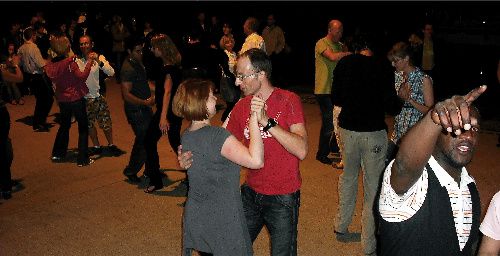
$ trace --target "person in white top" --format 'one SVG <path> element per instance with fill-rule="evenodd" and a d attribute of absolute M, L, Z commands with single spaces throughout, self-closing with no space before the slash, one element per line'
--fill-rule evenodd
<path fill-rule="evenodd" d="M 95 121 L 103 131 L 108 142 L 108 149 L 111 154 L 117 157 L 125 152 L 119 149 L 113 144 L 112 123 L 108 105 L 104 96 L 99 93 L 100 88 L 99 71 L 102 70 L 107 76 L 113 76 L 116 72 L 103 55 L 99 55 L 96 63 L 91 68 L 91 70 L 86 82 L 89 91 L 85 98 L 87 102 L 86 108 L 89 121 L 89 134 L 94 146 L 90 153 L 93 154 L 102 154 L 102 149 L 98 139 L 97 130 L 95 126 Z M 79 40 L 81 55 L 75 60 L 81 70 L 83 71 L 88 59 L 87 57 L 93 50 L 94 43 L 89 35 L 83 35 Z"/>
<path fill-rule="evenodd" d="M 244 32 L 247 36 L 244 43 L 243 44 L 241 50 L 239 51 L 239 55 L 243 54 L 245 52 L 250 49 L 255 48 L 262 49 L 260 50 L 266 51 L 265 43 L 263 38 L 259 35 L 258 35 L 256 31 L 257 31 L 259 27 L 259 23 L 257 19 L 254 17 L 251 17 L 247 18 L 243 26 L 243 28 Z"/>
<path fill-rule="evenodd" d="M 465 166 L 471 161 L 478 143 L 479 132 L 479 113 L 472 103 L 486 90 L 486 86 L 480 86 L 464 96 L 458 96 L 436 103 L 419 122 L 414 125 L 402 139 L 401 145 L 396 157 L 386 168 L 383 178 L 379 202 L 380 225 L 379 234 L 380 255 L 467 255 L 472 251 L 479 235 L 480 204 L 479 197 L 473 178 L 469 176 Z M 435 233 L 437 227 L 440 231 Z"/>
<path fill-rule="evenodd" d="M 481 244 L 480 244 L 478 256 L 496 256 L 500 255 L 500 191 L 493 196 L 488 209 L 483 221 L 480 227 L 480 231 L 484 234 Z"/>

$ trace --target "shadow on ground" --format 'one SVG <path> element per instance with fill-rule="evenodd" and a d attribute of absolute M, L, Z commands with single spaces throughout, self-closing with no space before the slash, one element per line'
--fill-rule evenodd
<path fill-rule="evenodd" d="M 116 151 L 114 151 L 110 150 L 108 146 L 103 146 L 102 148 L 102 152 L 98 154 L 92 153 L 94 148 L 90 147 L 89 148 L 89 156 L 95 161 L 105 157 L 118 157 L 122 155 L 127 153 L 127 152 L 120 149 Z M 57 163 L 77 163 L 78 152 L 78 148 L 70 148 L 72 149 L 68 149 L 65 158 L 61 160 L 56 162 Z"/>
<path fill-rule="evenodd" d="M 167 169 L 159 169 L 162 174 L 162 181 L 164 186 L 161 190 L 153 191 L 152 195 L 160 196 L 179 197 L 187 197 L 187 192 L 188 184 L 187 179 L 172 180 L 164 173 L 169 172 L 185 172 L 185 170 Z M 149 182 L 149 178 L 146 176 L 141 176 L 141 183 L 137 184 L 137 188 L 143 190 L 148 186 Z M 131 184 L 128 180 L 129 179 L 125 179 L 125 181 Z M 184 205 L 179 205 L 182 206 Z"/>

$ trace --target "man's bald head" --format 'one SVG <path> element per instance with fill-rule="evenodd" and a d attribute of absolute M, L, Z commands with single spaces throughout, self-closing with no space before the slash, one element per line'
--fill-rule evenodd
<path fill-rule="evenodd" d="M 343 24 L 338 20 L 331 20 L 328 25 L 328 36 L 332 42 L 339 42 L 342 36 L 343 32 Z"/>
<path fill-rule="evenodd" d="M 328 25 L 328 29 L 329 31 L 333 29 L 339 29 L 343 27 L 343 24 L 338 20 L 331 20 Z"/>

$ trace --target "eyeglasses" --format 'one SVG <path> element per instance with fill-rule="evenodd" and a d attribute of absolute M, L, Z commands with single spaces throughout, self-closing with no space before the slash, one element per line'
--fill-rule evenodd
<path fill-rule="evenodd" d="M 235 76 L 236 78 L 236 79 L 240 80 L 240 81 L 252 76 L 256 75 L 257 74 L 259 73 L 257 72 L 252 73 L 247 75 L 241 74 L 239 74 Z"/>

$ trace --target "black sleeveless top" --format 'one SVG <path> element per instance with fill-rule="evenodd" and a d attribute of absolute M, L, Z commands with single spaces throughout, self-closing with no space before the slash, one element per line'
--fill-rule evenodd
<path fill-rule="evenodd" d="M 446 188 L 441 186 L 433 170 L 427 164 L 428 176 L 428 189 L 426 198 L 421 208 L 410 219 L 400 222 L 386 222 L 378 212 L 379 223 L 378 238 L 380 255 L 394 256 L 398 255 L 411 256 L 449 256 L 472 255 L 477 248 L 479 235 L 480 203 L 479 195 L 476 187 L 474 183 L 467 184 L 471 195 L 473 214 L 471 232 L 464 249 L 460 251 L 450 200 Z"/>
<path fill-rule="evenodd" d="M 176 92 L 178 87 L 182 80 L 182 76 L 180 68 L 178 66 L 170 65 L 164 65 L 160 71 L 159 75 L 155 82 L 155 93 L 156 111 L 155 115 L 160 115 L 163 104 L 163 96 L 165 91 L 164 86 L 165 80 L 167 75 L 169 74 L 172 80 L 172 85 L 170 97 L 170 105 L 167 112 L 167 118 L 169 122 L 178 121 L 183 121 L 180 117 L 175 116 L 172 111 L 172 106 L 173 98 Z"/>

